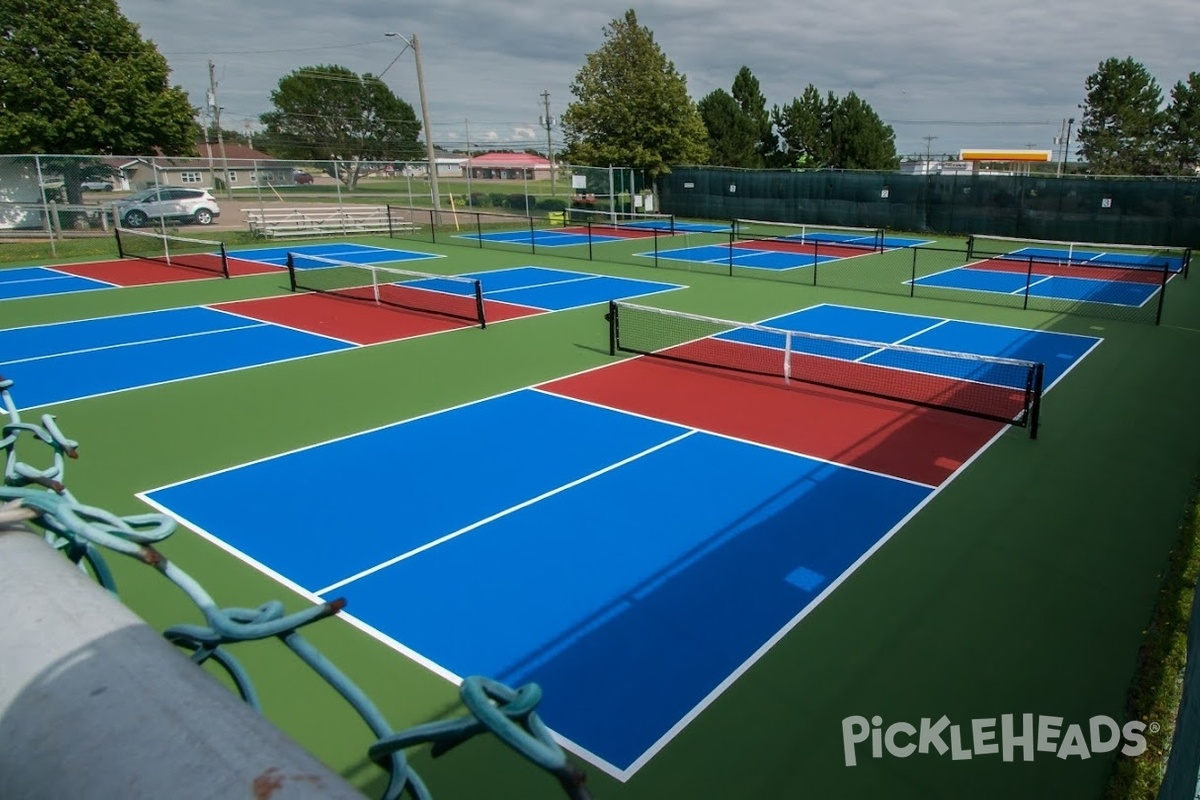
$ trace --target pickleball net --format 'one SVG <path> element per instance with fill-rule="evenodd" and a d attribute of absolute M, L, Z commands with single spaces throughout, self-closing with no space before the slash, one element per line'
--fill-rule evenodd
<path fill-rule="evenodd" d="M 611 228 L 617 231 L 643 232 L 651 235 L 656 231 L 660 233 L 675 233 L 675 215 L 659 213 L 609 211 L 597 209 L 567 208 L 563 213 L 563 224 L 568 227 L 581 226 L 588 226 L 594 229 Z"/>
<path fill-rule="evenodd" d="M 1031 439 L 1037 436 L 1044 368 L 1039 362 L 933 349 L 788 330 L 615 301 L 609 307 L 610 353 L 626 352 L 724 370 L 779 379 L 782 385 L 806 384 L 899 401 L 925 407 L 946 410 L 1030 429 Z"/>
<path fill-rule="evenodd" d="M 867 251 L 881 251 L 884 246 L 884 231 L 880 228 L 779 222 L 743 219 L 734 219 L 732 223 L 732 237 L 734 241 L 773 242 L 795 245 L 826 246 L 833 245 Z"/>
<path fill-rule="evenodd" d="M 1172 272 L 1182 272 L 1186 278 L 1190 264 L 1191 248 L 1175 246 L 1116 244 L 1061 240 L 1050 240 L 975 234 L 968 237 L 968 260 L 997 259 L 1033 260 L 1035 264 L 1041 263 L 1067 265 L 1094 265 L 1112 269 L 1147 270 L 1160 273 L 1165 267 Z"/>
<path fill-rule="evenodd" d="M 119 256 L 124 259 L 136 259 L 203 271 L 207 273 L 230 277 L 227 252 L 223 242 L 199 239 L 161 233 L 154 231 L 115 227 L 114 232 Z"/>
<path fill-rule="evenodd" d="M 369 264 L 361 264 L 324 257 L 288 252 L 287 259 L 290 287 L 295 292 L 314 292 L 354 301 L 464 320 L 485 328 L 486 324 L 481 282 L 476 279 L 435 274 Z"/>

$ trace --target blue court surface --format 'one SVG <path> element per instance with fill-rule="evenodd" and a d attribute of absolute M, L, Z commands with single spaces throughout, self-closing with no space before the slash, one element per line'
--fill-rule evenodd
<path fill-rule="evenodd" d="M 440 258 L 445 257 L 440 255 L 351 243 L 326 242 L 322 243 L 300 244 L 229 251 L 229 257 L 286 267 L 288 253 L 293 253 L 357 264 L 382 264 Z M 314 261 L 308 264 L 296 264 L 298 269 L 317 268 L 328 266 Z"/>
<path fill-rule="evenodd" d="M 845 360 L 887 365 L 896 355 L 870 347 L 866 342 L 903 345 L 936 350 L 1044 363 L 1044 388 L 1048 389 L 1103 340 L 1095 337 L 868 309 L 823 304 L 763 321 L 762 325 L 774 328 L 862 340 L 864 345 L 796 338 L 791 342 L 795 351 Z M 939 376 L 989 382 L 987 374 L 978 372 L 979 367 L 966 360 L 931 358 L 922 364 L 923 371 Z M 782 342 L 766 341 L 752 331 L 734 331 L 726 338 L 782 348 Z"/>
<path fill-rule="evenodd" d="M 1183 270 L 1183 257 L 1152 253 L 1108 252 L 1107 251 L 1037 247 L 1024 247 L 997 257 L 1024 261 L 1032 258 L 1036 261 L 1070 264 L 1089 263 L 1147 269 L 1161 271 L 1165 265 L 1170 271 L 1177 272 Z"/>
<path fill-rule="evenodd" d="M 629 236 L 610 232 L 614 230 L 602 220 L 594 220 L 590 237 L 585 221 L 561 228 L 551 228 L 527 229 L 481 233 L 457 234 L 459 238 L 525 246 L 560 247 L 622 241 L 653 236 L 655 232 L 663 236 L 671 235 L 668 222 L 651 220 L 621 221 L 617 223 L 621 228 L 630 230 Z M 673 230 L 676 234 L 690 232 L 715 232 L 728 231 L 728 226 L 707 223 L 675 221 Z M 645 237 L 638 237 L 634 229 L 646 231 Z"/>
<path fill-rule="evenodd" d="M 0 270 L 0 300 L 34 297 L 116 288 L 112 283 L 72 275 L 49 267 L 38 267 L 34 266 Z"/>
<path fill-rule="evenodd" d="M 723 244 L 712 244 L 658 251 L 657 256 L 653 251 L 634 254 L 651 259 L 720 265 L 732 264 L 736 267 L 781 271 L 813 266 L 815 260 L 817 264 L 840 260 L 846 257 L 845 251 L 816 254 L 812 252 L 758 249 L 741 242 L 736 248 Z M 864 250 L 852 255 L 870 255 L 872 251 Z"/>
<path fill-rule="evenodd" d="M 1143 306 L 1159 292 L 1160 286 L 1155 283 L 1103 279 L 1047 274 L 1039 270 L 1035 261 L 1032 274 L 1028 275 L 1023 271 L 1007 271 L 985 268 L 973 268 L 967 265 L 918 278 L 914 284 L 923 287 L 1024 296 L 1028 282 L 1028 295 L 1033 298 L 1094 303 L 1135 308 Z"/>
<path fill-rule="evenodd" d="M 620 298 L 641 297 L 687 287 L 680 284 L 624 278 L 533 266 L 522 266 L 500 270 L 466 273 L 462 276 L 480 280 L 485 299 L 533 307 L 548 311 L 557 311 L 597 304 Z"/>
<path fill-rule="evenodd" d="M 710 244 L 635 254 L 652 259 L 721 265 L 772 271 L 786 271 L 844 259 L 873 255 L 875 251 L 868 249 L 874 240 L 866 240 L 867 246 L 863 248 L 863 238 L 852 234 L 832 232 L 814 232 L 792 237 L 786 236 L 763 241 L 757 248 L 754 239 L 741 240 L 732 247 L 726 244 Z M 924 240 L 889 235 L 884 242 L 884 248 L 906 248 L 930 243 Z"/>
<path fill-rule="evenodd" d="M 277 362 L 350 348 L 354 344 L 271 324 L 206 307 L 189 307 L 19 328 L 0 331 L 0 373 L 21 383 L 23 407 L 28 408 Z"/>
<path fill-rule="evenodd" d="M 550 386 L 526 388 L 140 493 L 139 497 L 312 599 L 345 597 L 349 613 L 380 639 L 450 680 L 481 673 L 514 685 L 536 680 L 546 692 L 539 711 L 550 726 L 578 753 L 622 781 L 630 777 L 935 495 L 938 487 L 575 399 Z M 1046 361 L 1047 386 L 1058 380 L 1100 340 L 1086 337 L 825 305 L 766 321 L 793 329 Z M 313 475 L 349 472 L 365 462 L 376 465 L 372 480 L 392 488 L 388 526 L 349 519 L 330 537 L 329 521 L 293 499 Z M 463 474 L 466 453 L 481 471 Z M 378 453 L 405 453 L 404 458 L 378 460 Z M 608 367 L 585 374 L 602 381 Z"/>
<path fill-rule="evenodd" d="M 480 241 L 518 245 L 528 247 L 532 245 L 549 248 L 588 244 L 589 237 L 586 231 L 582 232 L 577 226 L 563 229 L 529 229 L 506 231 L 496 231 L 484 233 L 456 234 L 456 238 L 470 239 Z M 594 234 L 589 239 L 593 243 L 621 241 L 623 237 Z"/>
<path fill-rule="evenodd" d="M 30 408 L 328 353 L 367 344 L 307 330 L 296 324 L 279 324 L 262 314 L 262 302 L 286 303 L 303 295 L 286 295 L 274 298 L 228 303 L 216 308 L 197 306 L 0 330 L 0 374 L 21 382 L 23 407 Z M 486 298 L 549 312 L 679 289 L 681 285 L 535 267 L 515 268 L 467 275 L 481 280 Z M 403 338 L 384 334 L 379 340 Z"/>

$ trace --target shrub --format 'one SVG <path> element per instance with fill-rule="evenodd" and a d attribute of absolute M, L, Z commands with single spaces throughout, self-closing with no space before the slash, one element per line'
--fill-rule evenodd
<path fill-rule="evenodd" d="M 568 204 L 566 200 L 551 197 L 553 198 L 541 198 L 536 204 L 536 209 L 548 212 L 560 212 L 566 210 Z"/>

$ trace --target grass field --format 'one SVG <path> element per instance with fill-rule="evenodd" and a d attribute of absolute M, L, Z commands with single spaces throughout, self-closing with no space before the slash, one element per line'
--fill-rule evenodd
<path fill-rule="evenodd" d="M 1031 713 L 1085 725 L 1095 714 L 1124 719 L 1126 695 L 1200 457 L 1195 354 L 1200 344 L 1200 281 L 1172 281 L 1161 326 L 721 275 L 701 270 L 654 269 L 632 254 L 645 244 L 617 243 L 612 261 L 580 259 L 551 249 L 473 248 L 417 241 L 363 238 L 363 243 L 438 253 L 421 268 L 456 273 L 532 265 L 686 284 L 687 289 L 653 297 L 653 305 L 747 321 L 765 319 L 823 302 L 1101 337 L 1105 340 L 1046 397 L 1038 440 L 1014 428 L 1004 434 L 625 784 L 582 762 L 597 798 L 731 797 L 736 798 L 1096 798 L 1102 795 L 1115 754 L 1063 759 L 1041 751 L 1031 763 L 984 754 L 961 760 L 932 753 L 872 758 L 863 744 L 856 767 L 845 766 L 841 721 L 853 715 L 913 723 L 946 716 L 969 736 L 970 720 Z M 368 347 L 65 403 L 50 409 L 84 455 L 71 472 L 75 495 L 121 514 L 145 511 L 137 492 L 610 363 L 603 307 L 589 306 L 463 331 Z M 380 792 L 383 776 L 365 757 L 371 736 L 340 699 L 280 646 L 269 642 L 235 648 L 259 686 L 268 717 L 371 796 Z M 456 708 L 454 686 L 346 623 L 330 619 L 305 630 L 308 637 L 365 689 L 396 727 L 423 722 Z M 287 290 L 281 275 L 262 275 L 0 302 L 0 329 L 280 294 Z M 477 740 L 436 761 L 418 750 L 411 759 L 438 798 L 558 797 L 556 784 L 494 741 Z M 379 538 L 406 519 L 395 487 L 373 485 L 369 462 L 360 475 L 316 475 L 280 503 L 311 504 L 331 529 L 373 526 Z M 277 597 L 294 610 L 306 601 L 184 528 L 163 545 L 162 550 L 200 580 L 223 606 L 252 606 Z M 185 598 L 151 570 L 112 559 L 124 600 L 155 627 L 199 619 Z M 461 451 L 463 489 L 489 482 L 489 465 L 463 441 L 444 443 Z M 426 600 L 397 590 L 396 614 L 419 615 Z M 380 520 L 357 513 L 368 504 L 388 511 Z M 262 511 L 249 506 L 239 512 L 255 520 Z"/>

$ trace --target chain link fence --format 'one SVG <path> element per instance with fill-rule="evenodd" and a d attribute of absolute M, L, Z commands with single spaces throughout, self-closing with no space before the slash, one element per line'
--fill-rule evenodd
<path fill-rule="evenodd" d="M 205 147 L 202 155 L 181 157 L 133 155 L 119 156 L 0 155 L 0 240 L 45 240 L 52 245 L 67 238 L 110 235 L 113 226 L 203 224 L 255 233 L 252 216 L 315 205 L 350 209 L 361 205 L 441 208 L 540 217 L 575 208 L 616 212 L 654 210 L 654 200 L 643 172 L 621 167 L 582 167 L 566 164 L 532 167 L 468 168 L 468 160 L 439 160 L 436 165 L 440 196 L 435 204 L 428 162 L 317 161 L 225 158 L 217 147 Z M 199 190 L 207 191 L 218 213 L 210 219 L 196 215 L 186 201 Z M 129 213 L 136 205 L 145 216 Z M 147 201 L 146 192 L 159 191 Z"/>

